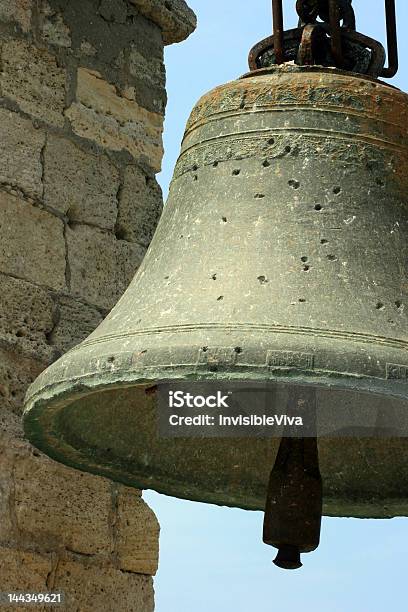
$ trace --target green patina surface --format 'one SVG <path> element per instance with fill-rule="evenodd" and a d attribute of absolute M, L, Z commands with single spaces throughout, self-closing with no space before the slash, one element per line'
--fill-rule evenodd
<path fill-rule="evenodd" d="M 372 404 L 382 411 L 406 404 L 408 397 L 407 291 L 406 262 L 408 253 L 406 95 L 379 82 L 332 71 L 291 69 L 250 77 L 215 90 L 201 100 L 189 123 L 166 207 L 147 255 L 132 284 L 105 322 L 81 345 L 64 356 L 36 381 L 28 394 L 25 427 L 31 441 L 59 461 L 136 486 L 153 489 L 179 497 L 252 509 L 263 509 L 269 473 L 276 457 L 277 439 L 167 439 L 158 436 L 156 397 L 144 391 L 159 379 L 268 380 L 293 385 L 313 385 L 318 388 L 320 410 L 348 402 L 352 410 Z M 408 514 L 408 438 L 324 439 L 318 440 L 326 515 L 380 517 Z"/>

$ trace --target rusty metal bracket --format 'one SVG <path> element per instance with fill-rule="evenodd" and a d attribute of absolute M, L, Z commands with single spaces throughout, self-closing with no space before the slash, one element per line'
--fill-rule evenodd
<path fill-rule="evenodd" d="M 319 38 L 313 26 L 293 29 L 283 32 L 283 48 L 286 62 L 292 62 L 302 65 L 313 65 L 334 66 L 330 53 L 330 43 L 327 35 L 325 42 L 320 30 L 327 30 L 329 26 L 325 24 L 318 24 Z M 342 39 L 345 50 L 345 62 L 343 69 L 358 73 L 362 73 L 375 78 L 382 75 L 385 62 L 385 50 L 379 42 L 360 33 L 345 29 L 342 33 Z M 251 71 L 267 68 L 277 64 L 274 46 L 274 37 L 272 36 L 261 41 L 251 49 L 249 56 L 249 66 Z"/>
<path fill-rule="evenodd" d="M 383 69 L 381 76 L 385 78 L 391 78 L 395 76 L 398 71 L 399 62 L 398 57 L 398 43 L 397 32 L 396 15 L 395 0 L 385 0 L 386 21 L 387 37 L 388 67 Z"/>
<path fill-rule="evenodd" d="M 299 65 L 308 65 L 323 64 L 325 55 L 327 54 L 328 46 L 328 38 L 324 29 L 320 24 L 307 24 L 303 29 L 300 43 L 296 59 L 296 63 Z"/>
<path fill-rule="evenodd" d="M 385 60 L 385 51 L 381 43 L 356 31 L 355 15 L 351 0 L 296 0 L 296 9 L 299 16 L 299 26 L 295 29 L 284 32 L 283 0 L 272 0 L 273 26 L 273 35 L 257 44 L 251 51 L 249 57 L 249 65 L 251 70 L 292 61 L 298 64 L 331 66 L 376 77 L 392 78 L 398 72 L 398 49 L 395 0 L 385 0 L 385 10 L 387 37 L 388 67 L 384 68 Z"/>
<path fill-rule="evenodd" d="M 273 32 L 275 55 L 277 64 L 282 64 L 285 60 L 283 41 L 284 32 L 283 11 L 282 0 L 278 1 L 274 0 L 272 1 L 273 21 Z"/>
<path fill-rule="evenodd" d="M 341 29 L 341 19 L 340 8 L 337 0 L 329 0 L 329 19 L 331 39 L 331 48 L 333 57 L 337 65 L 341 68 L 344 64 L 344 60 L 342 44 Z"/>

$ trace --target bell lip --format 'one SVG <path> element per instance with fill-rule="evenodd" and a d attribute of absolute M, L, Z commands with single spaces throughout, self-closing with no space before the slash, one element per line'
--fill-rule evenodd
<path fill-rule="evenodd" d="M 179 371 L 166 372 L 164 377 L 162 369 L 159 376 L 155 375 L 147 377 L 135 372 L 119 373 L 114 380 L 111 376 L 103 381 L 101 375 L 95 374 L 69 381 L 46 385 L 39 390 L 32 396 L 28 395 L 23 417 L 24 434 L 32 445 L 56 461 L 75 469 L 101 476 L 134 488 L 153 491 L 178 498 L 253 511 L 265 510 L 262 504 L 248 504 L 242 501 L 220 501 L 220 493 L 209 491 L 203 492 L 202 487 L 190 487 L 187 495 L 183 491 L 183 486 L 180 480 L 171 480 L 167 474 L 164 479 L 157 475 L 149 476 L 143 473 L 127 473 L 120 465 L 92 463 L 92 455 L 71 446 L 54 434 L 52 425 L 55 421 L 55 416 L 75 399 L 113 388 L 139 386 L 157 384 L 158 380 L 191 380 L 191 376 L 181 376 Z M 408 400 L 408 386 L 401 384 L 400 393 L 385 393 L 390 381 L 377 379 L 370 377 L 344 375 L 308 376 L 291 373 L 290 379 L 292 383 L 330 386 L 337 389 L 364 390 L 383 395 L 403 398 Z M 369 503 L 357 502 L 358 511 L 352 510 L 339 514 L 338 509 L 330 513 L 330 507 L 335 507 L 338 500 L 325 497 L 323 514 L 326 516 L 368 518 L 392 518 L 398 516 L 406 516 L 406 498 L 381 500 L 385 512 L 379 513 L 373 511 Z M 235 378 L 242 380 L 242 376 L 235 372 L 228 372 L 200 375 L 194 372 L 195 380 L 223 380 L 227 376 L 229 381 Z M 45 430 L 39 419 L 45 415 L 49 417 L 52 413 L 51 426 Z M 271 376 L 267 379 L 271 382 L 282 382 L 282 376 Z M 248 376 L 247 380 L 265 380 L 262 376 Z"/>

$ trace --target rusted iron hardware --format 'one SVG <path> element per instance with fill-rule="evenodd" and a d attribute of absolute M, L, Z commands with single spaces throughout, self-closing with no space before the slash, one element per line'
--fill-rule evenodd
<path fill-rule="evenodd" d="M 299 65 L 319 65 L 337 68 L 374 77 L 392 78 L 398 72 L 398 51 L 395 0 L 385 0 L 385 10 L 387 37 L 388 67 L 385 67 L 386 53 L 381 43 L 356 31 L 356 20 L 351 0 L 297 0 L 296 8 L 299 19 L 298 27 L 284 32 L 284 20 L 282 0 L 272 0 L 273 20 L 273 35 L 254 46 L 249 55 L 249 64 L 251 71 L 290 61 Z"/>

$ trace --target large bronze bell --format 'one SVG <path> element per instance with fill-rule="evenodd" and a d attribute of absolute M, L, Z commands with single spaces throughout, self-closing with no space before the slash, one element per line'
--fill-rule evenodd
<path fill-rule="evenodd" d="M 28 390 L 24 430 L 33 444 L 60 462 L 137 487 L 152 489 L 182 498 L 250 509 L 264 509 L 270 473 L 281 441 L 272 438 L 168 439 L 158 436 L 155 384 L 163 380 L 265 380 L 279 383 L 289 394 L 298 389 L 308 392 L 321 412 L 346 404 L 351 410 L 372 407 L 385 411 L 408 406 L 408 95 L 375 78 L 384 71 L 384 53 L 350 28 L 340 28 L 340 39 L 332 29 L 333 20 L 325 24 L 303 17 L 298 28 L 284 35 L 278 59 L 279 30 L 251 52 L 252 72 L 205 95 L 194 108 L 188 123 L 167 202 L 151 246 L 132 283 L 108 317 L 91 336 L 45 371 Z M 320 471 L 323 481 L 323 512 L 329 516 L 386 517 L 408 514 L 408 439 L 397 436 L 385 438 L 319 438 L 319 465 L 313 437 L 308 450 L 281 448 L 271 486 L 285 479 L 285 470 L 296 453 L 311 460 L 299 477 L 309 474 L 315 484 L 314 539 L 318 541 Z M 266 529 L 265 542 L 282 544 L 283 567 L 299 567 L 299 560 L 289 537 L 282 542 Z M 340 69 L 334 42 L 343 40 L 344 69 Z M 267 498 L 276 506 L 276 491 Z M 320 66 L 313 65 L 317 52 Z"/>

